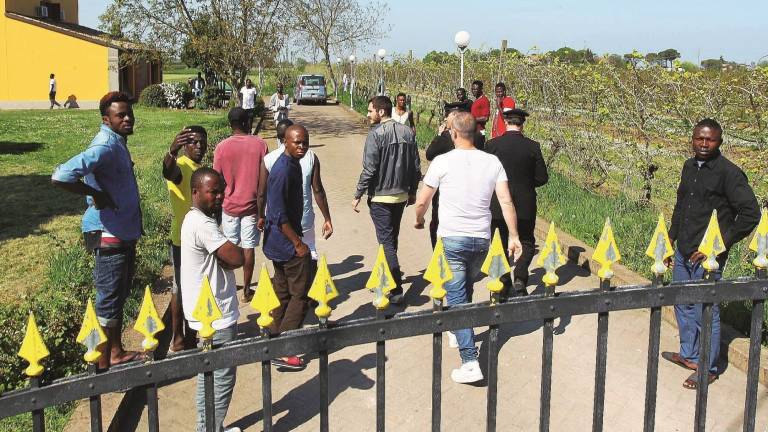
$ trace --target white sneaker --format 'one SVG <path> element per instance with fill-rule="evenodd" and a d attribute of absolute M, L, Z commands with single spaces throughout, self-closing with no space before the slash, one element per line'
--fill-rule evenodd
<path fill-rule="evenodd" d="M 463 363 L 461 367 L 452 371 L 451 376 L 452 380 L 457 383 L 470 383 L 480 381 L 484 378 L 483 377 L 478 360 L 474 360 L 469 362 Z"/>
<path fill-rule="evenodd" d="M 233 427 L 227 428 L 223 431 L 226 432 L 242 432 L 240 428 L 238 427 Z"/>
<path fill-rule="evenodd" d="M 449 331 L 448 333 L 447 331 L 448 339 L 448 344 L 450 348 L 458 348 L 458 342 L 456 337 L 454 333 Z"/>

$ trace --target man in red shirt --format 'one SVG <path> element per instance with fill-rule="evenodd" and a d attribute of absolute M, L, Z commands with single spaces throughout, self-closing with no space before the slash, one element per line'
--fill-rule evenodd
<path fill-rule="evenodd" d="M 497 108 L 494 114 L 494 117 L 492 129 L 492 138 L 496 138 L 506 133 L 506 122 L 503 115 L 504 111 L 515 109 L 515 100 L 506 95 L 506 87 L 504 83 L 500 82 L 495 87 L 495 92 Z"/>
<path fill-rule="evenodd" d="M 476 80 L 472 82 L 471 91 L 475 99 L 471 107 L 471 113 L 477 123 L 477 131 L 481 133 L 485 136 L 485 126 L 490 116 L 490 103 L 487 97 L 483 93 L 483 82 L 479 80 Z"/>
<path fill-rule="evenodd" d="M 224 177 L 226 185 L 223 206 L 221 229 L 228 240 L 244 249 L 244 263 L 243 267 L 244 285 L 244 299 L 248 302 L 254 293 L 250 288 L 255 262 L 255 247 L 259 244 L 260 232 L 257 228 L 258 210 L 257 200 L 259 187 L 259 172 L 263 158 L 267 152 L 267 143 L 258 136 L 250 135 L 248 127 L 249 115 L 243 108 L 235 107 L 228 114 L 232 135 L 217 145 L 214 154 L 214 169 Z"/>

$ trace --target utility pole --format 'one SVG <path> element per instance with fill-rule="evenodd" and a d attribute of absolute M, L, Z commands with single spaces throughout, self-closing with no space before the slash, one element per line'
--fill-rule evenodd
<path fill-rule="evenodd" d="M 499 56 L 499 65 L 497 79 L 496 81 L 497 83 L 502 81 L 502 72 L 504 55 L 506 51 L 507 47 L 507 40 L 505 39 L 501 41 L 501 48 Z"/>

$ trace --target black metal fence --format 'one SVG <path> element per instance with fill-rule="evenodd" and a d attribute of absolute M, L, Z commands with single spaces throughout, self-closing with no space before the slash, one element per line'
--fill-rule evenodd
<path fill-rule="evenodd" d="M 512 298 L 506 302 L 489 302 L 445 308 L 436 303 L 434 310 L 401 313 L 388 318 L 380 314 L 376 317 L 293 331 L 276 338 L 258 337 L 238 340 L 209 351 L 192 351 L 162 360 L 118 366 L 99 373 L 92 369 L 88 373 L 46 383 L 31 379 L 27 389 L 10 392 L 0 396 L 0 419 L 32 411 L 34 431 L 44 431 L 43 409 L 69 401 L 90 398 L 92 431 L 102 431 L 100 395 L 132 388 L 146 388 L 149 431 L 159 431 L 157 386 L 204 372 L 206 397 L 206 421 L 210 432 L 214 427 L 212 371 L 222 368 L 262 362 L 263 423 L 265 432 L 272 430 L 271 395 L 271 359 L 298 353 L 319 353 L 319 370 L 320 430 L 327 431 L 331 422 L 328 412 L 328 352 L 355 345 L 376 343 L 377 362 L 376 383 L 376 431 L 385 431 L 385 343 L 390 340 L 433 333 L 432 431 L 441 431 L 442 332 L 471 327 L 490 326 L 487 377 L 487 399 L 486 430 L 496 431 L 498 343 L 498 329 L 501 324 L 543 319 L 543 338 L 540 403 L 540 431 L 549 431 L 553 343 L 553 321 L 556 317 L 597 313 L 598 318 L 593 423 L 593 431 L 603 430 L 604 397 L 607 357 L 609 313 L 613 311 L 650 308 L 650 324 L 644 418 L 644 431 L 654 430 L 661 316 L 661 306 L 680 304 L 703 304 L 702 346 L 710 346 L 713 304 L 731 301 L 752 301 L 750 346 L 743 426 L 745 432 L 755 431 L 761 335 L 765 300 L 768 296 L 768 282 L 763 271 L 758 278 L 677 284 L 610 288 L 606 284 L 595 290 Z M 707 368 L 698 368 L 694 431 L 705 431 L 708 383 Z M 708 364 L 709 349 L 702 349 L 700 364 Z"/>

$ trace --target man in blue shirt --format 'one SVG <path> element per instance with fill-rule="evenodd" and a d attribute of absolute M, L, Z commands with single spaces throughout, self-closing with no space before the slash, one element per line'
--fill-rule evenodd
<path fill-rule="evenodd" d="M 123 306 L 130 291 L 135 270 L 136 251 L 135 246 L 142 233 L 142 226 L 139 194 L 130 154 L 127 145 L 127 137 L 132 134 L 135 120 L 130 96 L 122 92 L 109 92 L 102 98 L 99 105 L 102 118 L 102 124 L 99 132 L 85 150 L 57 167 L 52 176 L 52 184 L 69 192 L 85 196 L 88 207 L 83 216 L 81 226 L 87 248 L 94 253 L 95 261 L 93 276 L 96 293 L 95 309 L 99 322 L 106 334 L 108 341 L 100 347 L 102 354 L 98 362 L 101 368 L 137 359 L 138 353 L 124 351 L 121 340 Z"/>
<path fill-rule="evenodd" d="M 311 256 L 308 246 L 302 241 L 303 189 L 303 181 L 300 160 L 306 153 L 309 147 L 309 134 L 302 125 L 293 125 L 286 130 L 284 143 L 286 150 L 273 165 L 268 177 L 266 215 L 263 251 L 266 257 L 273 261 L 274 270 L 273 285 L 281 306 L 273 312 L 274 323 L 271 332 L 275 334 L 299 328 L 302 324 L 308 309 L 308 299 L 307 294 L 310 287 Z M 273 364 L 281 368 L 300 369 L 304 367 L 304 361 L 296 355 L 273 360 Z"/>

